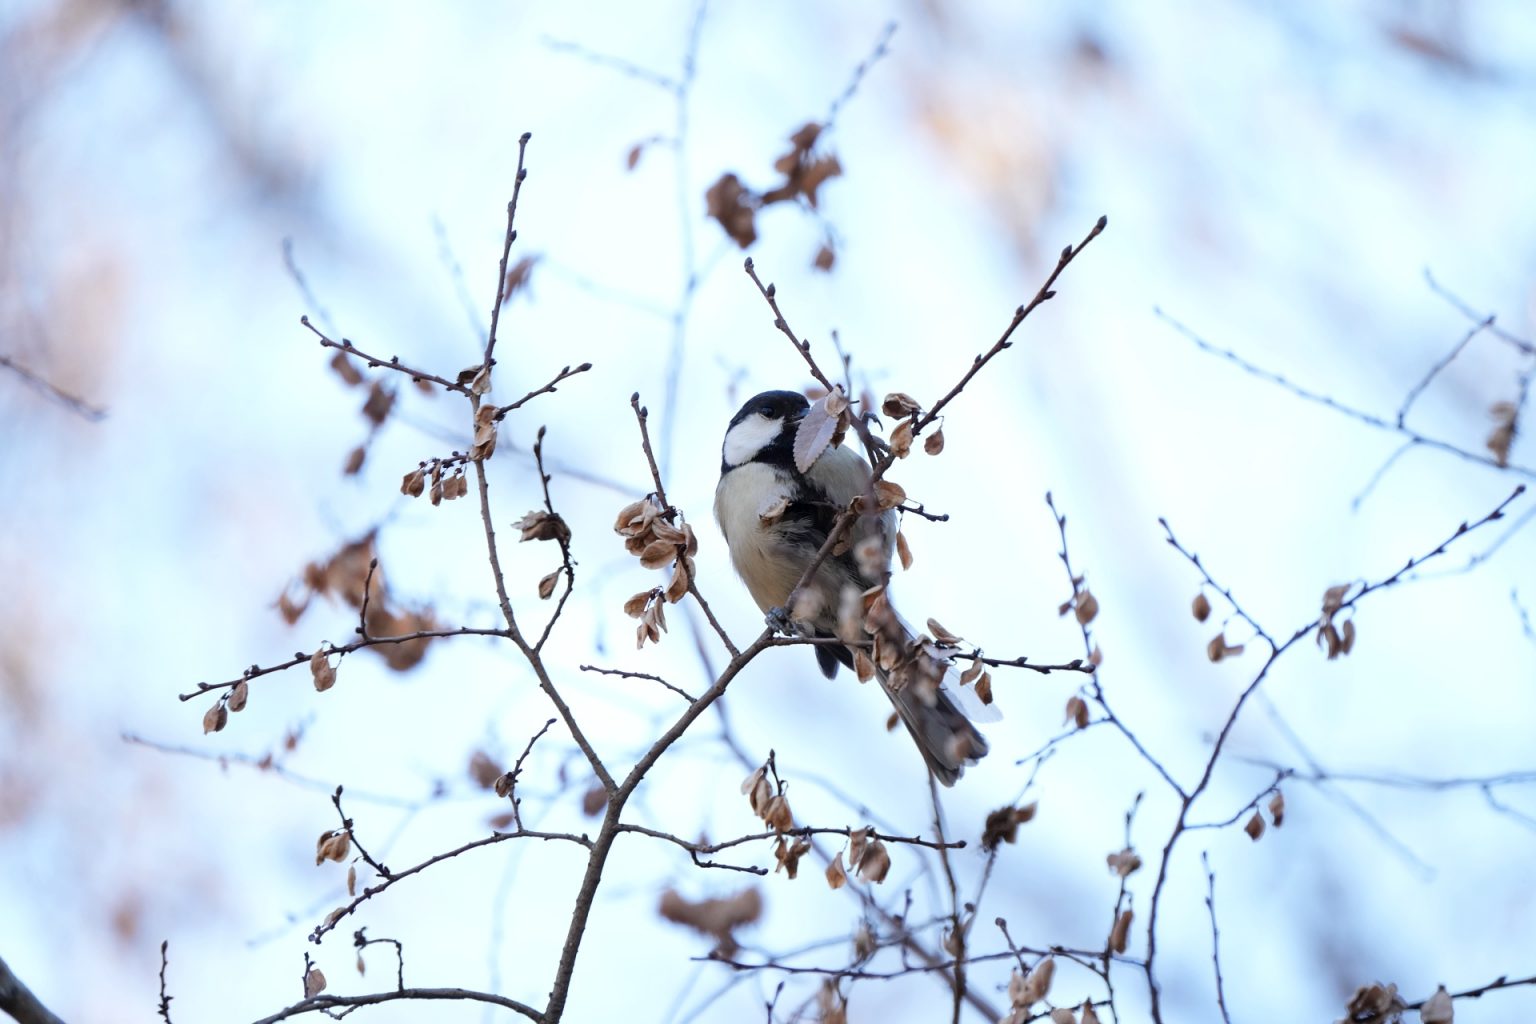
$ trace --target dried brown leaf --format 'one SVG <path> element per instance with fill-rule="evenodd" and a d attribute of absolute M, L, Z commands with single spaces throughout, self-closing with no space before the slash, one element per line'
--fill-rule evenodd
<path fill-rule="evenodd" d="M 503 767 L 484 750 L 476 750 L 471 756 L 468 767 L 468 773 L 470 777 L 480 788 L 489 790 L 495 785 L 497 781 L 504 773 Z"/>
<path fill-rule="evenodd" d="M 368 396 L 361 410 L 363 415 L 376 427 L 381 426 L 387 418 L 393 406 L 395 399 L 395 393 L 387 388 L 379 381 L 374 381 L 370 387 Z"/>
<path fill-rule="evenodd" d="M 814 268 L 827 273 L 834 267 L 836 256 L 832 245 L 824 243 L 819 249 L 813 261 Z"/>
<path fill-rule="evenodd" d="M 906 458 L 910 453 L 913 441 L 913 425 L 911 420 L 903 420 L 891 433 L 888 443 L 892 454 L 899 458 Z"/>
<path fill-rule="evenodd" d="M 248 682 L 242 679 L 231 689 L 227 702 L 228 709 L 232 714 L 241 711 L 247 706 L 249 689 Z"/>
<path fill-rule="evenodd" d="M 858 862 L 858 873 L 860 878 L 868 882 L 879 884 L 885 880 L 891 865 L 891 859 L 883 842 L 877 838 L 869 842 Z"/>
<path fill-rule="evenodd" d="M 1119 852 L 1107 855 L 1106 861 L 1110 870 L 1122 878 L 1126 878 L 1142 866 L 1142 860 L 1129 846 Z"/>
<path fill-rule="evenodd" d="M 228 711 L 223 701 L 219 701 L 208 709 L 203 718 L 203 726 L 204 734 L 221 731 L 226 725 L 228 720 Z"/>
<path fill-rule="evenodd" d="M 540 259 L 540 255 L 535 254 L 523 257 L 507 271 L 504 293 L 503 304 L 510 302 L 515 293 L 530 287 L 532 271 Z"/>
<path fill-rule="evenodd" d="M 936 643 L 942 646 L 957 647 L 962 643 L 962 638 L 946 629 L 931 616 L 926 623 L 928 629 L 932 634 Z"/>
<path fill-rule="evenodd" d="M 1244 826 L 1244 830 L 1251 840 L 1256 841 L 1260 839 L 1264 833 L 1266 827 L 1264 820 L 1258 811 L 1255 811 Z"/>
<path fill-rule="evenodd" d="M 725 173 L 711 185 L 705 194 L 707 215 L 717 221 L 728 236 L 744 250 L 756 240 L 755 219 L 755 209 L 758 203 L 758 197 L 744 186 L 734 173 Z"/>
<path fill-rule="evenodd" d="M 1080 730 L 1086 728 L 1089 723 L 1089 711 L 1086 702 L 1079 696 L 1075 695 L 1067 700 L 1064 722 L 1069 720 L 1074 722 L 1076 728 Z"/>
<path fill-rule="evenodd" d="M 1098 613 L 1099 608 L 1097 600 L 1090 591 L 1084 588 L 1077 597 L 1074 609 L 1076 619 L 1081 625 L 1086 625 L 1092 622 Z"/>
<path fill-rule="evenodd" d="M 325 990 L 327 982 L 323 972 L 317 967 L 310 967 L 306 972 L 303 983 L 305 998 L 312 998 Z"/>
<path fill-rule="evenodd" d="M 1124 954 L 1127 948 L 1129 930 L 1133 917 L 1133 911 L 1127 907 L 1117 916 L 1109 938 L 1109 946 L 1116 953 Z"/>
<path fill-rule="evenodd" d="M 1192 614 L 1198 622 L 1205 622 L 1211 613 L 1211 603 L 1203 592 L 1197 594 L 1192 603 Z"/>
<path fill-rule="evenodd" d="M 359 472 L 363 465 L 367 454 L 365 446 L 359 445 L 350 451 L 344 465 L 344 475 L 355 475 Z"/>
<path fill-rule="evenodd" d="M 829 407 L 834 395 L 841 396 L 841 390 L 830 393 L 811 405 L 797 428 L 793 448 L 795 466 L 802 473 L 807 473 L 830 443 L 838 425 L 838 412 L 831 411 Z"/>
<path fill-rule="evenodd" d="M 323 692 L 331 688 L 336 683 L 336 671 L 329 663 L 326 650 L 322 647 L 316 650 L 310 659 L 310 665 L 314 686 L 317 691 Z"/>
<path fill-rule="evenodd" d="M 945 445 L 945 441 L 942 427 L 935 430 L 926 437 L 924 441 L 924 449 L 925 453 L 931 456 L 939 455 L 943 450 Z"/>
<path fill-rule="evenodd" d="M 690 927 L 717 940 L 717 949 L 723 952 L 733 952 L 737 947 L 732 931 L 737 927 L 757 921 L 762 911 L 761 893 L 755 888 L 747 888 L 733 896 L 692 902 L 670 889 L 663 893 L 658 910 L 664 919 Z"/>
<path fill-rule="evenodd" d="M 595 817 L 603 813 L 607 807 L 609 800 L 607 791 L 600 781 L 594 781 L 585 792 L 582 799 L 582 813 L 588 817 Z"/>
<path fill-rule="evenodd" d="M 825 877 L 830 888 L 834 890 L 842 888 L 847 883 L 847 876 L 843 864 L 844 851 L 839 851 L 836 857 L 828 865 L 825 871 Z"/>
<path fill-rule="evenodd" d="M 540 579 L 537 589 L 539 597 L 546 600 L 553 595 L 561 570 L 557 569 Z"/>
<path fill-rule="evenodd" d="M 921 408 L 917 401 L 908 394 L 899 392 L 893 392 L 886 395 L 883 400 L 881 410 L 887 416 L 894 418 L 908 416 L 916 412 L 920 412 Z"/>
<path fill-rule="evenodd" d="M 907 540 L 903 532 L 898 530 L 895 540 L 895 545 L 897 556 L 904 571 L 909 570 L 913 563 L 913 557 Z"/>
<path fill-rule="evenodd" d="M 330 368 L 349 386 L 355 386 L 363 382 L 363 375 L 345 351 L 337 351 L 330 361 Z"/>

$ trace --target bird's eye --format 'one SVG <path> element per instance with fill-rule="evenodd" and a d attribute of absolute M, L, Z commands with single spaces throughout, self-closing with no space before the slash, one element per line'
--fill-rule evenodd
<path fill-rule="evenodd" d="M 769 418 L 773 418 L 775 414 L 774 406 L 770 404 L 765 404 L 760 406 L 758 412 L 762 415 Z"/>

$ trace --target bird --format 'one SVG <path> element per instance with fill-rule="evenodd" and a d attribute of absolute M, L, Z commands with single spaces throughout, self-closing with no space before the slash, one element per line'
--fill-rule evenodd
<path fill-rule="evenodd" d="M 770 625 L 781 632 L 857 643 L 857 648 L 835 643 L 813 645 L 818 663 L 825 676 L 833 679 L 840 665 L 854 670 L 857 650 L 868 655 L 873 640 L 873 672 L 936 779 L 947 788 L 988 752 L 988 743 L 956 703 L 970 696 L 970 718 L 998 717 L 968 690 L 954 684 L 947 662 L 934 656 L 892 610 L 884 594 L 897 530 L 896 512 L 860 513 L 850 529 L 851 537 L 837 545 L 799 592 L 794 587 L 827 540 L 841 513 L 873 489 L 870 465 L 847 444 L 829 444 L 803 473 L 796 465 L 796 436 L 811 407 L 807 397 L 791 390 L 761 392 L 745 403 L 730 421 L 722 445 L 721 471 L 713 509 L 735 569 Z"/>

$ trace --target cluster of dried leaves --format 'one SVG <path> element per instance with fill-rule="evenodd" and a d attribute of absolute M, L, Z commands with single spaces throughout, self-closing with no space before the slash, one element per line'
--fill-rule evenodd
<path fill-rule="evenodd" d="M 1027 804 L 1018 806 L 1009 805 L 990 812 L 985 820 L 981 844 L 988 853 L 995 851 L 1003 841 L 1012 845 L 1016 840 L 1019 826 L 1032 820 L 1037 813 L 1038 801 L 1033 801 Z"/>
<path fill-rule="evenodd" d="M 292 625 L 305 613 L 316 594 L 338 601 L 362 613 L 362 626 L 368 637 L 395 637 L 433 630 L 439 628 L 430 607 L 415 609 L 398 606 L 390 593 L 375 550 L 376 531 L 371 531 L 359 539 L 346 543 L 328 559 L 307 564 L 301 576 L 301 596 L 294 598 L 287 589 L 279 598 L 277 606 L 285 621 Z M 415 667 L 425 655 L 430 638 L 420 637 L 408 641 L 372 646 L 372 650 L 393 670 L 403 672 Z M 334 677 L 322 686 L 322 671 L 312 665 L 318 690 L 328 689 Z"/>
<path fill-rule="evenodd" d="M 689 591 L 696 571 L 693 558 L 697 551 L 697 541 L 691 526 L 684 520 L 680 509 L 665 506 L 654 493 L 623 507 L 615 522 L 614 530 L 625 539 L 626 550 L 639 558 L 643 568 L 660 570 L 670 567 L 673 573 L 667 585 L 633 595 L 624 604 L 624 613 L 640 620 L 637 630 L 637 648 L 643 647 L 646 641 L 658 644 L 662 632 L 666 630 L 664 603 L 678 603 Z"/>
<path fill-rule="evenodd" d="M 1011 973 L 1008 989 L 1011 1009 L 999 1024 L 1022 1024 L 1042 1018 L 1056 1024 L 1098 1024 L 1099 1019 L 1090 1000 L 1085 1000 L 1078 1009 L 1058 1007 L 1041 1014 L 1034 1013 L 1032 1007 L 1046 1000 L 1054 975 L 1054 957 L 1046 956 L 1026 973 L 1016 967 Z"/>
<path fill-rule="evenodd" d="M 397 393 L 380 379 L 368 380 L 356 363 L 354 356 L 345 350 L 338 350 L 330 361 L 330 367 L 348 387 L 360 387 L 367 383 L 367 392 L 360 413 L 369 425 L 369 437 L 348 452 L 343 469 L 344 475 L 357 475 L 366 460 L 368 446 L 394 409 Z M 432 384 L 415 377 L 413 381 L 424 394 L 433 395 Z"/>
<path fill-rule="evenodd" d="M 757 238 L 755 216 L 761 209 L 776 203 L 802 198 L 814 211 L 818 204 L 818 190 L 827 180 L 843 173 L 840 164 L 834 155 L 818 155 L 814 150 L 824 126 L 813 122 L 804 125 L 790 136 L 791 149 L 775 161 L 774 169 L 783 176 L 781 182 L 759 193 L 745 186 L 735 173 L 725 172 L 706 190 L 705 197 L 707 215 L 718 222 L 727 235 L 743 249 L 750 247 Z M 814 263 L 819 269 L 830 270 L 835 258 L 830 244 L 823 244 Z"/>
<path fill-rule="evenodd" d="M 1341 654 L 1349 654 L 1354 644 L 1356 633 L 1353 617 L 1347 618 L 1340 626 L 1335 626 L 1334 619 L 1343 606 L 1345 597 L 1354 584 L 1341 584 L 1328 588 L 1324 593 L 1317 637 L 1318 646 L 1326 648 L 1328 660 L 1333 660 Z"/>

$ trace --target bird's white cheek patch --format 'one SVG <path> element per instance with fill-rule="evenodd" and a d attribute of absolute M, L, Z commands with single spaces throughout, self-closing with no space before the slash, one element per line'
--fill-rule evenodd
<path fill-rule="evenodd" d="M 723 449 L 723 457 L 726 464 L 733 467 L 742 466 L 748 463 L 759 453 L 773 443 L 780 431 L 783 422 L 768 419 L 760 414 L 752 414 L 728 430 Z"/>

